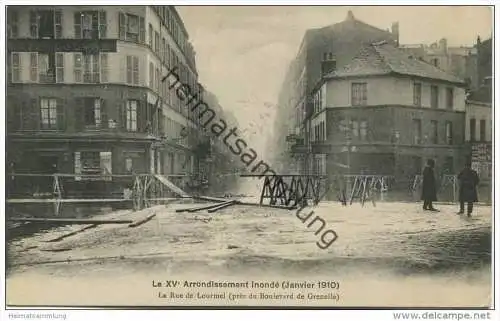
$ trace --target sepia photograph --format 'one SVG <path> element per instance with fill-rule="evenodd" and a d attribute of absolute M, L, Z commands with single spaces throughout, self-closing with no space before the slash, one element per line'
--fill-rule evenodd
<path fill-rule="evenodd" d="M 493 96 L 494 8 L 490 6 L 303 6 L 171 5 L 92 5 L 76 2 L 72 5 L 19 5 L 13 2 L 5 9 L 5 303 L 7 307 L 170 308 L 218 308 L 439 309 L 478 309 L 465 319 L 487 320 L 494 305 L 494 188 L 493 145 L 494 127 Z M 403 313 L 393 319 L 411 319 Z M 56 313 L 50 319 L 64 319 Z"/>

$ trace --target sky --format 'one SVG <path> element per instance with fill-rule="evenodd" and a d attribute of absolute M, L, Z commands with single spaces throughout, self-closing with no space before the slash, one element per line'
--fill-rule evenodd
<path fill-rule="evenodd" d="M 207 89 L 216 95 L 223 108 L 233 112 L 245 133 L 246 140 L 255 150 L 265 153 L 265 140 L 271 133 L 279 91 L 290 61 L 296 56 L 304 34 L 307 29 L 321 27 L 343 21 L 350 9 L 357 19 L 381 29 L 389 29 L 393 22 L 399 22 L 400 44 L 430 44 L 442 38 L 447 38 L 449 46 L 460 45 L 472 46 L 478 35 L 484 40 L 492 36 L 492 10 L 487 7 L 455 7 L 443 6 L 439 7 L 389 6 L 354 7 L 338 6 L 177 6 L 178 11 L 184 22 L 189 34 L 189 38 L 195 49 L 199 80 Z"/>

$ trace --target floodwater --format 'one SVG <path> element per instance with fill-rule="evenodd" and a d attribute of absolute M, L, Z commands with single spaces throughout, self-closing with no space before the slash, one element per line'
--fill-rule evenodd
<path fill-rule="evenodd" d="M 55 241 L 59 236 L 81 229 L 85 226 L 68 226 L 10 240 L 8 251 L 7 300 L 8 305 L 135 305 L 272 305 L 422 307 L 489 307 L 492 303 L 491 250 L 492 207 L 476 207 L 472 218 L 455 215 L 456 206 L 441 205 L 438 213 L 424 212 L 418 203 L 384 203 L 342 206 L 337 202 L 325 202 L 319 204 L 305 223 L 298 218 L 295 211 L 244 206 L 234 206 L 215 212 L 176 213 L 175 209 L 196 206 L 192 204 L 174 204 L 158 206 L 140 212 L 120 211 L 106 216 L 136 219 L 154 212 L 156 217 L 141 226 L 131 228 L 126 225 L 104 225 Z M 279 288 L 254 288 L 186 287 L 184 281 L 210 281 L 219 282 L 266 282 Z M 328 230 L 335 231 L 339 238 L 325 249 L 320 237 Z M 317 216 L 326 222 L 322 232 L 315 234 L 320 225 L 307 226 Z M 290 288 L 287 282 L 308 282 L 309 288 Z M 304 208 L 301 218 L 312 211 Z M 169 279 L 180 282 L 175 288 Z"/>

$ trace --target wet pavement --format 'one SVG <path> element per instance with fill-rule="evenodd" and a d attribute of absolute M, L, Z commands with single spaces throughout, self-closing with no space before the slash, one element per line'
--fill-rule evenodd
<path fill-rule="evenodd" d="M 486 306 L 490 304 L 491 282 L 491 237 L 492 207 L 477 206 L 472 218 L 456 215 L 457 206 L 440 205 L 440 212 L 423 211 L 419 203 L 384 203 L 344 206 L 336 202 L 323 202 L 313 209 L 314 213 L 303 223 L 293 211 L 245 206 L 234 206 L 216 212 L 176 213 L 175 209 L 195 206 L 191 204 L 160 205 L 140 212 L 122 211 L 105 216 L 124 219 L 156 213 L 156 217 L 141 226 L 131 228 L 126 225 L 106 225 L 86 230 L 72 236 L 53 242 L 62 235 L 82 229 L 83 225 L 62 227 L 27 237 L 12 240 L 9 245 L 9 265 L 7 283 L 7 299 L 10 304 L 63 304 L 120 305 L 124 304 L 147 305 L 166 304 L 148 296 L 130 293 L 130 286 L 141 291 L 150 291 L 151 280 L 155 278 L 181 277 L 185 279 L 274 279 L 321 280 L 334 278 L 344 284 L 342 298 L 337 305 L 361 306 L 372 305 L 395 306 Z M 339 238 L 326 249 L 321 249 L 321 235 L 328 229 L 335 231 Z M 41 283 L 60 289 L 49 297 L 40 295 Z M 113 290 L 113 295 L 106 295 L 105 284 L 120 284 L 120 291 Z M 314 217 L 319 217 L 326 222 L 322 232 L 315 234 L 319 227 L 319 221 L 308 227 Z M 457 290 L 467 293 L 467 299 L 455 296 Z M 300 217 L 305 218 L 312 209 L 304 209 Z M 75 287 L 80 289 L 77 295 L 68 295 L 67 291 L 74 292 Z M 333 305 L 320 302 L 308 304 Z"/>

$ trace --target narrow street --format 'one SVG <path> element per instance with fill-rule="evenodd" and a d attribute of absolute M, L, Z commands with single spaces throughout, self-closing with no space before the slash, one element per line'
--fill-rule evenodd
<path fill-rule="evenodd" d="M 324 202 L 315 207 L 314 214 L 326 220 L 326 229 L 333 229 L 339 238 L 324 251 L 315 244 L 321 235 L 315 235 L 314 227 L 309 228 L 296 217 L 294 211 L 235 206 L 210 214 L 205 211 L 194 213 L 175 213 L 175 209 L 192 207 L 192 204 L 175 204 L 158 206 L 138 212 L 120 211 L 106 216 L 121 219 L 156 213 L 156 218 L 136 228 L 118 225 L 109 225 L 87 230 L 56 242 L 48 241 L 83 226 L 70 226 L 11 241 L 9 248 L 8 290 L 7 297 L 8 304 L 45 304 L 49 302 L 59 302 L 74 305 L 179 305 L 183 302 L 159 300 L 150 282 L 157 279 L 222 280 L 328 280 L 340 282 L 340 301 L 334 304 L 321 300 L 305 304 L 356 306 L 372 305 L 461 306 L 483 306 L 488 305 L 491 282 L 490 262 L 491 244 L 491 207 L 477 207 L 472 218 L 455 215 L 456 206 L 440 205 L 440 213 L 424 212 L 418 203 L 379 203 L 374 207 L 370 204 L 363 207 L 358 203 L 345 207 L 333 202 Z M 452 293 L 455 285 L 467 294 L 467 300 L 462 300 Z M 53 286 L 59 289 L 58 293 L 44 294 Z M 220 304 L 243 304 L 235 301 L 220 301 Z"/>

